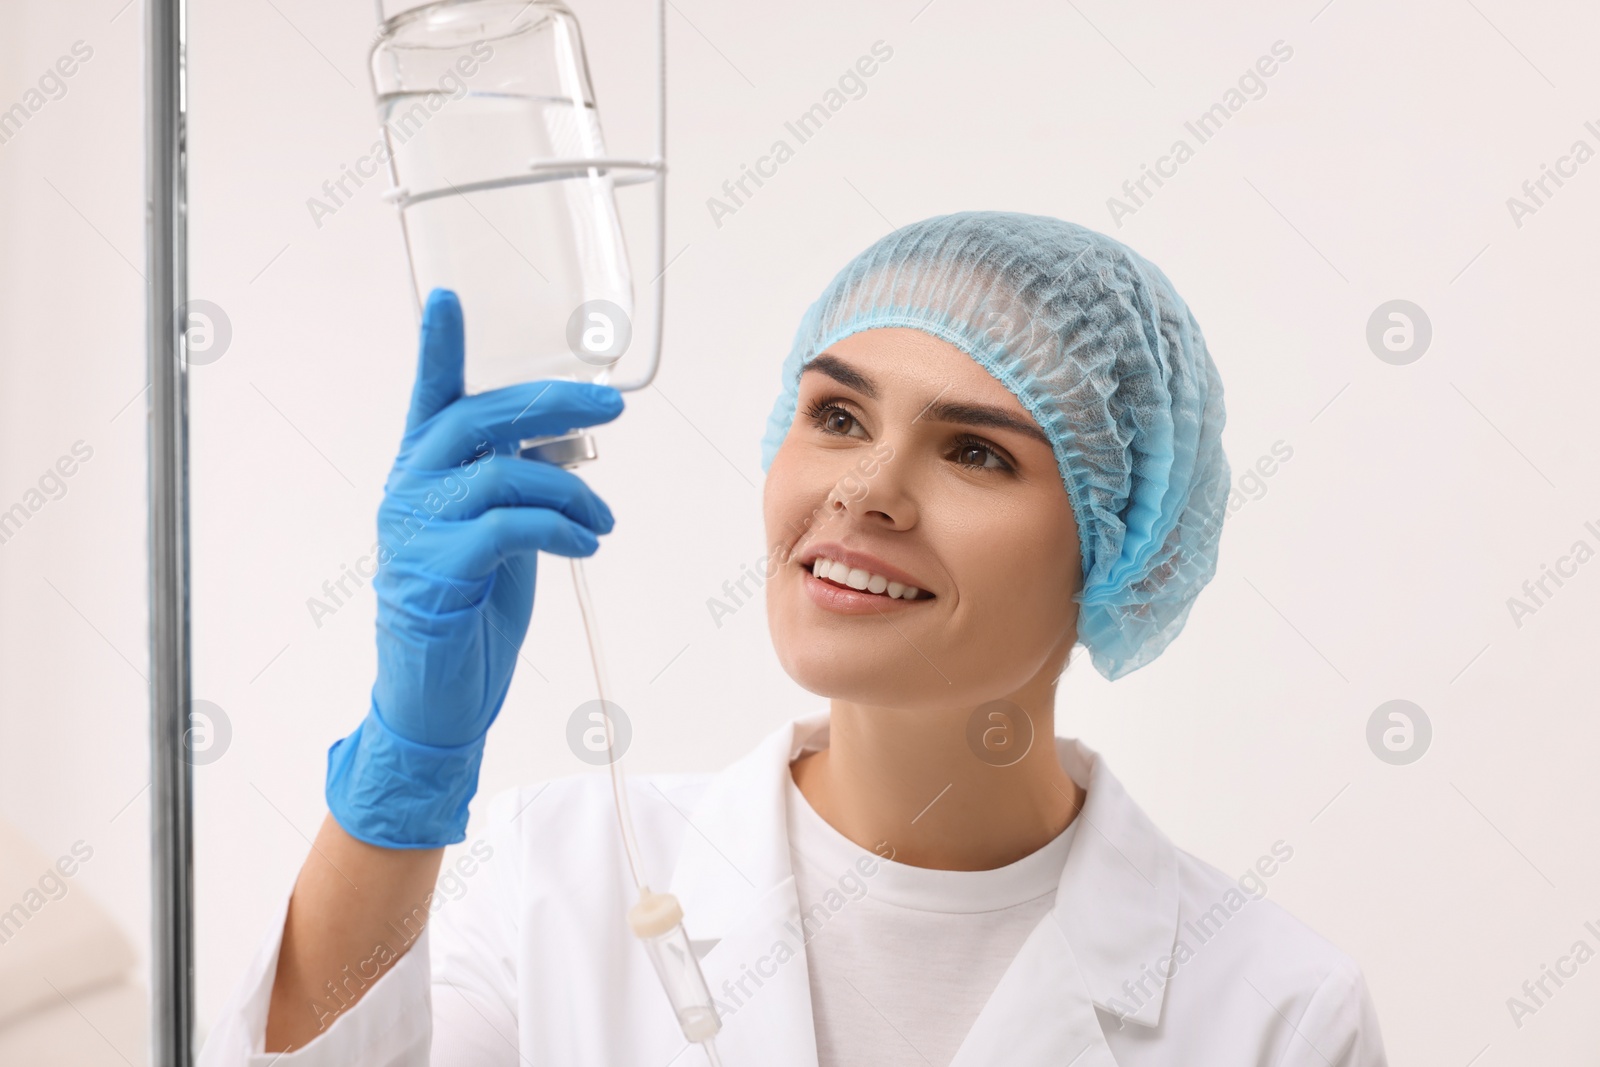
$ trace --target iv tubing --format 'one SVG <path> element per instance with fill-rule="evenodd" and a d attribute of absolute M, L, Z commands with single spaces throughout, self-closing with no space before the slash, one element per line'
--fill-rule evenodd
<path fill-rule="evenodd" d="M 569 561 L 573 582 L 588 643 L 600 702 L 608 762 L 618 822 L 632 878 L 640 898 L 640 907 L 644 907 L 647 899 L 662 899 L 651 891 L 644 878 L 620 755 L 615 750 L 603 655 L 598 630 L 598 623 L 582 559 L 573 556 Z M 707 1004 L 705 1009 L 712 1013 L 712 1030 L 694 1038 L 703 1048 L 709 1067 L 722 1067 L 715 1045 L 715 1009 Z M 684 1004 L 669 985 L 666 991 L 687 1037 L 690 1033 L 682 1011 Z M 681 909 L 675 922 L 683 949 L 688 950 L 688 941 L 682 932 Z M 708 998 L 697 964 L 694 969 L 701 994 Z M 677 908 L 677 903 L 668 897 L 672 907 Z M 642 932 L 634 926 L 635 934 Z"/>
<path fill-rule="evenodd" d="M 614 750 L 614 741 L 611 717 L 611 703 L 607 697 L 606 676 L 596 617 L 587 584 L 586 573 L 581 559 L 574 557 L 569 560 L 576 594 L 591 655 L 597 690 L 601 704 L 607 755 L 619 824 L 634 885 L 642 892 L 649 890 L 643 879 L 641 863 L 627 795 L 625 776 L 618 754 Z"/>

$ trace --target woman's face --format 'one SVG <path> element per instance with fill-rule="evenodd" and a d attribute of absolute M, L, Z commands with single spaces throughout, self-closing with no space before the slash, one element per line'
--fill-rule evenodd
<path fill-rule="evenodd" d="M 766 585 L 769 625 L 780 662 L 801 686 L 818 695 L 875 706 L 958 709 L 1013 695 L 1058 676 L 1076 639 L 1077 606 L 1071 599 L 1081 583 L 1077 528 L 1051 447 L 1014 395 L 960 349 L 918 329 L 886 328 L 857 333 L 833 345 L 807 366 L 800 381 L 797 414 L 772 464 L 764 488 L 765 527 L 776 573 Z M 818 556 L 836 563 L 839 582 L 812 575 Z M 904 584 L 919 590 L 913 598 L 891 596 Z"/>

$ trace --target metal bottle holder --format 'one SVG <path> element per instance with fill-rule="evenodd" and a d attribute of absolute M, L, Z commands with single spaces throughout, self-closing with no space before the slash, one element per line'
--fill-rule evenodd
<path fill-rule="evenodd" d="M 391 188 L 383 195 L 399 212 L 418 314 L 432 285 L 477 272 L 478 297 L 493 302 L 488 314 L 473 316 L 473 304 L 463 296 L 464 309 L 482 333 L 468 352 L 468 390 L 548 377 L 606 381 L 622 392 L 642 388 L 655 378 L 661 353 L 665 258 L 665 0 L 656 1 L 657 81 L 655 156 L 648 159 L 619 158 L 605 151 L 577 19 L 561 0 L 437 0 L 386 18 L 377 0 L 380 30 L 371 54 L 372 87 L 382 119 Z M 632 283 L 611 192 L 647 182 L 655 185 L 652 291 L 647 362 L 638 377 L 623 381 L 607 380 L 633 340 Z M 467 198 L 472 194 L 510 195 L 514 189 L 522 198 L 507 205 L 514 235 L 542 245 L 577 268 L 551 277 L 521 254 L 513 241 Z M 593 435 L 576 428 L 565 434 L 523 440 L 521 454 L 571 468 L 598 456 Z M 526 263 L 544 282 L 522 289 L 506 274 Z M 464 250 L 464 231 L 481 223 L 495 232 L 478 247 Z M 423 204 L 429 214 L 456 211 L 455 219 L 429 218 L 449 239 L 429 234 L 416 209 Z M 488 348 L 479 365 L 488 368 L 479 384 L 473 381 L 474 358 Z M 608 344 L 589 348 L 592 319 Z M 515 253 L 497 272 L 491 257 Z M 451 175 L 438 165 L 440 157 L 450 159 Z"/>

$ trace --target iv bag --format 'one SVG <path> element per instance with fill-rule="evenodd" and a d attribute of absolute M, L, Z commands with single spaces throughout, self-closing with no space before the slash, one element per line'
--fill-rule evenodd
<path fill-rule="evenodd" d="M 460 297 L 466 326 L 465 384 L 468 393 L 541 378 L 605 382 L 630 343 L 634 306 L 631 276 L 609 170 L 592 164 L 606 155 L 579 27 L 571 11 L 558 0 L 440 0 L 388 19 L 371 54 L 372 76 L 417 307 L 434 287 L 452 288 Z"/>

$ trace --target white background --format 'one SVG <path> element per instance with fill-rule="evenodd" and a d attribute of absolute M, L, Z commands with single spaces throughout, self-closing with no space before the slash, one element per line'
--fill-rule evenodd
<path fill-rule="evenodd" d="M 1589 562 L 1518 628 L 1506 601 L 1580 539 L 1600 550 L 1594 407 L 1599 161 L 1589 163 L 1518 227 L 1506 200 L 1580 138 L 1600 150 L 1595 12 L 1570 4 L 1470 0 L 1207 4 L 948 0 L 772 5 L 672 0 L 670 46 L 669 303 L 663 371 L 601 435 L 602 461 L 586 473 L 619 517 L 591 568 L 618 699 L 635 721 L 632 771 L 719 769 L 787 718 L 820 706 L 779 670 L 759 603 L 714 626 L 705 601 L 763 553 L 758 443 L 795 325 L 837 268 L 891 227 L 955 209 L 1003 209 L 1057 215 L 1116 236 L 1162 266 L 1200 321 L 1227 388 L 1226 446 L 1237 478 L 1282 440 L 1294 453 L 1226 524 L 1218 573 L 1171 650 L 1115 686 L 1077 664 L 1062 687 L 1058 728 L 1095 746 L 1174 841 L 1228 871 L 1242 871 L 1281 838 L 1295 848 L 1270 895 L 1356 958 L 1366 971 L 1395 1064 L 1590 1064 L 1600 1043 L 1600 962 L 1590 962 L 1518 1029 L 1505 1001 L 1600 921 L 1595 703 L 1600 562 Z M 377 129 L 365 68 L 374 16 L 361 2 L 198 0 L 190 4 L 191 294 L 222 306 L 234 333 L 227 352 L 191 375 L 195 694 L 224 708 L 233 736 L 222 758 L 197 770 L 199 1018 L 212 1021 L 323 817 L 324 751 L 365 713 L 374 666 L 370 588 L 317 628 L 305 602 L 367 548 L 411 383 L 416 333 L 398 226 L 377 178 L 318 227 L 306 201 L 372 145 Z M 7 3 L 0 40 L 0 108 L 10 107 L 78 39 L 95 54 L 0 152 L 0 508 L 11 506 L 79 438 L 95 455 L 0 553 L 0 810 L 54 856 L 84 838 L 96 852 L 75 881 L 147 948 L 144 311 L 139 2 Z M 567 714 L 592 693 L 565 568 L 547 558 L 523 663 L 488 748 L 480 797 L 519 782 L 583 771 L 563 741 Z M 611 150 L 649 153 L 650 8 L 616 1 L 579 5 Z M 706 204 L 880 39 L 894 56 L 742 209 L 716 226 Z M 1106 202 L 1156 158 L 1280 39 L 1294 56 L 1120 228 Z M 1409 767 L 1381 763 L 1364 738 L 1372 710 L 1395 697 L 1417 702 L 1433 723 L 1432 749 Z M 1396 297 L 1426 309 L 1434 340 L 1419 362 L 1387 365 L 1365 343 L 1368 315 Z M 622 192 L 631 225 L 642 221 L 643 189 Z"/>

